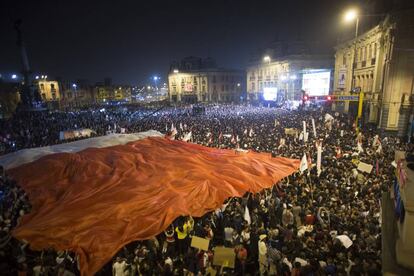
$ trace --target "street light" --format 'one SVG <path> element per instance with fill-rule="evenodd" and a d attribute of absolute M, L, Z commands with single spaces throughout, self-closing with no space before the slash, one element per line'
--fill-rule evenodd
<path fill-rule="evenodd" d="M 74 83 L 73 82 L 72 86 L 74 89 L 75 103 L 76 107 L 77 105 L 77 85 Z"/>
<path fill-rule="evenodd" d="M 347 11 L 346 12 L 344 16 L 344 20 L 347 22 L 350 22 L 358 18 L 358 13 L 356 9 L 351 9 Z"/>
<path fill-rule="evenodd" d="M 351 90 L 355 88 L 355 83 L 356 79 L 354 76 L 355 66 L 357 61 L 356 60 L 356 56 L 357 50 L 356 52 L 357 44 L 357 40 L 359 28 L 359 15 L 356 9 L 351 9 L 347 11 L 344 16 L 344 20 L 347 22 L 353 22 L 355 19 L 355 28 L 354 47 L 354 51 L 353 58 L 352 69 L 351 78 L 352 76 Z"/>
<path fill-rule="evenodd" d="M 12 74 L 11 78 L 13 79 L 17 79 L 17 75 L 16 74 Z"/>
<path fill-rule="evenodd" d="M 263 59 L 264 62 L 266 62 L 270 63 L 271 59 L 270 56 L 265 56 Z"/>

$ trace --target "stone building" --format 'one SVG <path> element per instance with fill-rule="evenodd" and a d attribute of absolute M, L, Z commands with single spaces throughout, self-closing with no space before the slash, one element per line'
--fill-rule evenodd
<path fill-rule="evenodd" d="M 336 46 L 334 84 L 334 92 L 337 96 L 350 94 L 353 80 L 355 80 L 355 87 L 360 88 L 364 93 L 363 122 L 375 124 L 384 131 L 398 133 L 401 137 L 407 134 L 409 123 L 412 119 L 414 75 L 414 23 L 412 19 L 414 15 L 414 9 L 409 9 L 391 13 L 375 27 L 360 35 L 355 39 L 347 41 Z M 357 113 L 357 102 L 336 102 L 333 106 L 334 110 L 353 114 Z"/>
<path fill-rule="evenodd" d="M 196 57 L 186 57 L 178 63 L 172 63 L 168 77 L 169 100 L 173 102 L 184 102 L 188 103 L 205 102 L 237 102 L 241 100 L 243 90 L 244 76 L 244 72 L 239 70 L 234 70 L 218 68 L 214 60 L 210 58 L 203 59 Z"/>
<path fill-rule="evenodd" d="M 250 101 L 260 101 L 264 99 L 264 94 L 266 90 L 272 90 L 276 94 L 278 100 L 301 100 L 304 88 L 303 75 L 319 72 L 332 72 L 334 60 L 330 55 L 322 54 L 314 50 L 317 46 L 310 43 L 305 43 L 301 41 L 286 41 L 284 42 L 274 42 L 270 48 L 264 51 L 264 55 L 255 58 L 247 69 L 247 96 Z M 331 88 L 331 83 L 329 78 L 327 86 L 324 93 L 328 93 Z"/>

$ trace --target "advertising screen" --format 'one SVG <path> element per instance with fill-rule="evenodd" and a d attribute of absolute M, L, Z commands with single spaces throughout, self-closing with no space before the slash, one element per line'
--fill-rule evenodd
<path fill-rule="evenodd" d="M 302 90 L 306 91 L 306 93 L 310 96 L 320 96 L 327 95 L 329 94 L 330 84 L 330 71 L 325 71 L 321 72 L 303 73 L 302 86 Z"/>
<path fill-rule="evenodd" d="M 277 97 L 277 88 L 275 87 L 266 87 L 264 88 L 263 89 L 263 94 L 264 100 L 269 101 L 276 101 Z"/>

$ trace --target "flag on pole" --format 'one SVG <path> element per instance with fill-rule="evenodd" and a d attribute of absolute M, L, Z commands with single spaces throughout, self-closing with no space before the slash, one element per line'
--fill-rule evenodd
<path fill-rule="evenodd" d="M 190 139 L 191 141 L 192 136 L 192 132 L 191 131 L 185 135 L 183 139 L 183 141 L 188 142 Z"/>
<path fill-rule="evenodd" d="M 220 144 L 223 138 L 223 135 L 221 131 L 219 134 L 218 141 Z"/>
<path fill-rule="evenodd" d="M 318 142 L 317 151 L 317 172 L 318 178 L 321 172 L 321 160 L 322 146 L 322 142 L 320 142 L 319 144 Z"/>
<path fill-rule="evenodd" d="M 173 124 L 172 123 L 171 130 L 171 139 L 174 140 L 177 133 L 178 133 L 177 130 Z"/>
<path fill-rule="evenodd" d="M 315 139 L 317 137 L 316 130 L 315 121 L 313 117 L 312 119 L 312 124 L 313 132 Z"/>
<path fill-rule="evenodd" d="M 236 144 L 236 142 L 237 142 L 235 137 L 234 134 L 233 134 L 231 138 L 231 142 L 232 144 Z"/>
<path fill-rule="evenodd" d="M 307 122 L 303 121 L 303 138 L 305 143 L 307 142 L 308 136 L 306 130 L 306 123 Z"/>
<path fill-rule="evenodd" d="M 305 152 L 301 160 L 300 165 L 300 172 L 302 173 L 306 170 L 308 169 L 308 162 Z"/>
<path fill-rule="evenodd" d="M 244 220 L 248 223 L 249 226 L 251 223 L 251 218 L 249 212 L 249 210 L 247 206 L 245 206 Z"/>

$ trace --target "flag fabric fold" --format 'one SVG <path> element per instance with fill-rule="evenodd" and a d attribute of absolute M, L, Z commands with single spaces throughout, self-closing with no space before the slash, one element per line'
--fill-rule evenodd
<path fill-rule="evenodd" d="M 133 241 L 149 239 L 162 232 L 180 215 L 188 215 L 199 217 L 220 207 L 226 198 L 237 196 L 241 196 L 246 192 L 257 192 L 265 188 L 270 188 L 274 183 L 296 171 L 299 166 L 299 161 L 280 157 L 273 158 L 268 154 L 252 152 L 238 154 L 233 150 L 223 150 L 180 141 L 158 137 L 139 140 L 127 144 L 103 148 L 89 148 L 76 153 L 61 153 L 49 155 L 10 170 L 9 174 L 25 189 L 32 205 L 32 211 L 23 217 L 12 235 L 21 240 L 27 240 L 34 251 L 52 247 L 56 250 L 71 250 L 77 253 L 79 257 L 82 275 L 93 275 L 125 245 Z"/>

